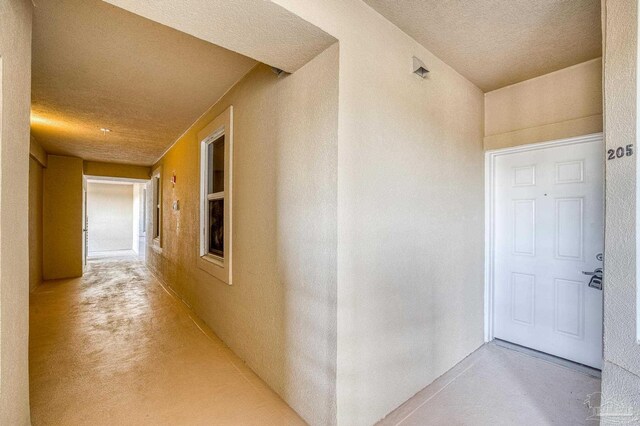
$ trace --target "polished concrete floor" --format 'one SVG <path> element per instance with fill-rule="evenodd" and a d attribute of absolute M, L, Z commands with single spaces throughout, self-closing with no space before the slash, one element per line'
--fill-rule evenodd
<path fill-rule="evenodd" d="M 91 261 L 83 278 L 46 282 L 33 292 L 31 297 L 30 364 L 32 421 L 33 425 L 278 425 L 303 424 L 302 420 L 252 372 L 183 304 L 161 286 L 140 261 L 135 259 Z M 384 419 L 380 425 L 569 425 L 598 424 L 588 420 L 589 412 L 584 402 L 589 395 L 600 391 L 600 379 L 569 368 L 491 344 L 482 347 Z"/>
<path fill-rule="evenodd" d="M 87 255 L 87 260 L 92 262 L 99 261 L 97 262 L 108 260 L 145 260 L 146 240 L 144 236 L 140 236 L 138 239 L 138 250 L 137 252 L 131 249 L 125 250 L 97 251 L 89 251 Z"/>
<path fill-rule="evenodd" d="M 31 294 L 30 365 L 32 425 L 288 425 L 303 424 L 302 420 L 178 300 L 166 291 L 139 260 L 115 260 L 89 263 L 84 278 L 46 282 Z"/>
<path fill-rule="evenodd" d="M 114 250 L 112 251 L 97 251 L 89 252 L 87 258 L 88 261 L 93 261 L 116 260 L 131 260 L 136 259 L 140 256 L 133 250 Z"/>
<path fill-rule="evenodd" d="M 492 426 L 509 425 L 530 426 L 557 425 L 563 426 L 576 425 L 597 425 L 599 421 L 589 419 L 593 414 L 584 401 L 599 398 L 600 379 L 575 369 L 493 344 L 483 346 L 381 421 L 380 426 L 400 425 L 405 426 L 447 425 Z"/>

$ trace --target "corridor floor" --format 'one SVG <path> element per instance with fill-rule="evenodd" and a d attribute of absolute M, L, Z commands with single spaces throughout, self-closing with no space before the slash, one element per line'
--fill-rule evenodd
<path fill-rule="evenodd" d="M 292 425 L 304 423 L 297 415 L 223 344 L 187 307 L 166 291 L 139 260 L 117 260 L 90 263 L 83 278 L 46 282 L 32 293 L 30 305 L 30 373 L 32 425 Z"/>
<path fill-rule="evenodd" d="M 513 425 L 526 426 L 556 425 L 560 426 L 599 425 L 595 417 L 600 397 L 600 379 L 586 373 L 579 367 L 568 367 L 556 361 L 547 360 L 550 356 L 534 356 L 490 343 L 477 350 L 382 420 L 377 426 L 425 426 L 430 425 L 509 426 Z"/>

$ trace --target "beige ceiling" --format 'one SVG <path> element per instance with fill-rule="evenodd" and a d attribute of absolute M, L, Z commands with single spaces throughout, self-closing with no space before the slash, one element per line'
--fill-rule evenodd
<path fill-rule="evenodd" d="M 334 37 L 297 15 L 271 0 L 103 0 L 118 7 L 226 48 L 291 73 L 296 71 L 337 41 Z"/>
<path fill-rule="evenodd" d="M 600 0 L 364 0 L 371 6 L 445 62 L 486 92 L 595 58 L 601 56 Z"/>
<path fill-rule="evenodd" d="M 32 71 L 32 134 L 49 153 L 77 156 L 88 160 L 150 165 L 205 111 L 256 64 L 254 60 L 97 0 L 34 0 L 33 66 Z M 112 129 L 105 135 L 101 128 Z"/>

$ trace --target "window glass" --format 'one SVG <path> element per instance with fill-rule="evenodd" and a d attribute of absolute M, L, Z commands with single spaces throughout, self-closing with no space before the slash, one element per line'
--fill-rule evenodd
<path fill-rule="evenodd" d="M 160 222 L 159 224 L 160 218 L 160 181 L 159 177 L 155 177 L 154 180 L 154 210 L 154 232 L 153 236 L 155 238 L 159 237 L 160 233 Z"/>
<path fill-rule="evenodd" d="M 209 220 L 209 253 L 220 257 L 224 257 L 224 199 L 208 200 Z"/>
<path fill-rule="evenodd" d="M 225 140 L 224 134 L 222 136 L 207 146 L 208 169 L 208 193 L 212 194 L 224 191 L 224 162 Z"/>

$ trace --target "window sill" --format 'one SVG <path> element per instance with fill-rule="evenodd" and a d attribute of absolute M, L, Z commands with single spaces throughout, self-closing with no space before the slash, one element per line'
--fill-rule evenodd
<path fill-rule="evenodd" d="M 218 266 L 222 268 L 224 268 L 224 258 L 216 256 L 209 254 L 200 257 L 202 259 L 213 264 Z"/>
<path fill-rule="evenodd" d="M 231 280 L 229 276 L 223 259 L 210 255 L 199 256 L 197 263 L 199 268 L 217 279 L 228 285 L 231 285 Z"/>
<path fill-rule="evenodd" d="M 152 240 L 151 247 L 156 253 L 161 254 L 162 252 L 162 247 L 161 247 L 159 238 L 156 238 Z"/>

